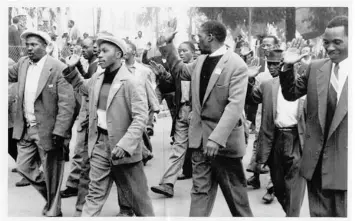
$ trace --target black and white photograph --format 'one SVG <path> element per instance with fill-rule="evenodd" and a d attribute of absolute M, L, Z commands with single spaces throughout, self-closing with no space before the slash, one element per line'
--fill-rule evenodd
<path fill-rule="evenodd" d="M 164 217 L 168 219 L 176 217 L 253 217 L 268 218 L 297 217 L 301 218 L 326 217 L 354 218 L 351 214 L 351 177 L 348 156 L 348 97 L 348 77 L 351 68 L 348 20 L 352 12 L 351 0 L 339 4 L 291 6 L 284 4 L 242 6 L 237 3 L 206 5 L 199 3 L 152 4 L 108 1 L 72 4 L 55 1 L 45 5 L 15 2 L 8 2 L 7 9 L 8 47 L 8 154 L 4 154 L 4 178 L 8 218 L 19 217 Z"/>

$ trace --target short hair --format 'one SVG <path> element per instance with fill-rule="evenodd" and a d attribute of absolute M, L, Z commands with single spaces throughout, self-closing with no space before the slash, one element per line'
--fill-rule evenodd
<path fill-rule="evenodd" d="M 182 42 L 181 44 L 185 44 L 188 45 L 188 46 L 192 52 L 196 52 L 194 51 L 196 50 L 194 44 L 190 41 L 184 41 L 186 42 Z"/>
<path fill-rule="evenodd" d="M 327 25 L 326 28 L 330 28 L 339 27 L 343 26 L 345 31 L 346 36 L 348 36 L 348 17 L 346 16 L 338 16 L 334 17 Z"/>
<path fill-rule="evenodd" d="M 88 39 L 92 41 L 92 45 L 94 45 L 96 41 L 96 40 L 93 36 L 89 36 L 85 39 Z M 84 41 L 84 40 L 83 39 L 83 41 Z"/>
<path fill-rule="evenodd" d="M 136 45 L 131 41 L 127 39 L 123 39 L 126 43 L 128 45 L 134 50 L 132 51 L 136 51 Z"/>
<path fill-rule="evenodd" d="M 12 22 L 15 24 L 19 23 L 20 19 L 18 17 L 14 17 L 13 19 L 12 17 Z"/>
<path fill-rule="evenodd" d="M 212 34 L 216 38 L 218 42 L 222 42 L 221 43 L 225 41 L 227 33 L 226 27 L 221 23 L 217 21 L 207 21 L 201 25 L 202 30 L 206 33 L 208 34 Z"/>
<path fill-rule="evenodd" d="M 274 40 L 275 45 L 278 45 L 279 43 L 279 41 L 277 37 L 273 35 L 268 35 L 262 38 L 263 41 L 265 38 L 273 38 Z"/>
<path fill-rule="evenodd" d="M 74 26 L 75 24 L 75 22 L 73 20 L 69 20 L 69 22 L 73 24 Z"/>
<path fill-rule="evenodd" d="M 31 37 L 35 37 L 39 39 L 43 45 L 47 45 L 46 40 L 40 36 L 38 35 L 33 34 L 29 34 L 26 36 L 26 40 L 27 39 Z"/>

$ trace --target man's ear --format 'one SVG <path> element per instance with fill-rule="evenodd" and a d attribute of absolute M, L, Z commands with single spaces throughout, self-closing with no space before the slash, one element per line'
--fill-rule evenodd
<path fill-rule="evenodd" d="M 211 34 L 210 33 L 207 37 L 208 42 L 212 42 L 214 40 L 214 36 Z"/>

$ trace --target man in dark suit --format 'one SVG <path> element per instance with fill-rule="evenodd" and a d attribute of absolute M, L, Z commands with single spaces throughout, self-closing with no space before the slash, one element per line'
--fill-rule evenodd
<path fill-rule="evenodd" d="M 256 162 L 259 164 L 268 164 L 270 168 L 270 172 L 274 190 L 276 196 L 283 209 L 288 217 L 299 217 L 304 195 L 306 182 L 299 174 L 299 167 L 302 154 L 303 139 L 304 133 L 304 115 L 303 107 L 304 99 L 299 99 L 293 102 L 286 101 L 282 95 L 278 76 L 279 72 L 277 68 L 281 61 L 281 56 L 282 50 L 277 49 L 270 52 L 267 58 L 267 67 L 273 78 L 263 82 L 259 85 L 255 85 L 255 78 L 251 78 L 248 88 L 248 95 L 246 101 L 250 104 L 257 104 L 262 103 L 263 107 L 259 137 L 260 144 L 256 151 Z"/>
<path fill-rule="evenodd" d="M 331 20 L 326 27 L 323 39 L 323 45 L 330 59 L 312 60 L 304 74 L 296 78 L 294 74 L 293 64 L 299 61 L 308 54 L 299 55 L 299 52 L 304 42 L 302 38 L 293 40 L 291 46 L 285 53 L 283 57 L 284 64 L 281 69 L 280 80 L 283 94 L 286 100 L 293 101 L 304 95 L 307 95 L 307 105 L 306 138 L 303 153 L 300 172 L 307 180 L 310 214 L 312 216 L 337 217 L 347 217 L 347 190 L 348 126 L 348 79 L 347 75 L 350 70 L 350 65 L 348 57 L 348 18 L 344 16 L 338 16 Z"/>
<path fill-rule="evenodd" d="M 242 117 L 248 81 L 247 66 L 241 58 L 224 44 L 226 36 L 226 27 L 218 21 L 208 21 L 201 25 L 199 32 L 199 47 L 203 55 L 199 56 L 193 63 L 185 64 L 178 57 L 177 51 L 172 43 L 175 33 L 165 37 L 161 37 L 158 41 L 161 50 L 166 56 L 168 64 L 172 74 L 179 74 L 182 80 L 191 80 L 192 110 L 189 132 L 189 147 L 194 148 L 192 154 L 193 176 L 193 186 L 191 192 L 190 216 L 210 216 L 212 210 L 219 185 L 222 191 L 233 216 L 253 216 L 249 203 L 246 187 L 246 181 L 242 161 L 245 151 L 245 137 Z"/>
<path fill-rule="evenodd" d="M 16 117 L 14 121 L 14 126 L 13 137 L 18 140 L 18 157 L 17 155 L 18 172 L 30 182 L 41 194 L 46 199 L 46 204 L 42 212 L 43 216 L 62 216 L 61 205 L 60 188 L 62 181 L 64 166 L 63 141 L 70 128 L 70 123 L 72 119 L 74 111 L 74 96 L 72 87 L 68 84 L 62 76 L 62 72 L 65 67 L 61 62 L 51 57 L 46 55 L 46 47 L 50 41 L 49 34 L 39 31 L 25 31 L 21 36 L 26 39 L 26 45 L 28 52 L 28 56 L 22 58 L 14 65 L 9 68 L 9 82 L 18 82 L 18 100 Z M 42 163 L 43 167 L 43 173 L 39 168 Z"/>

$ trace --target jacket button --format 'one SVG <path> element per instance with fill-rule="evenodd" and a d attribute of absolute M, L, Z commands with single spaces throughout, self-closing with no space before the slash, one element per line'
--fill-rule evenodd
<path fill-rule="evenodd" d="M 308 135 L 307 133 L 306 138 L 309 139 L 310 137 L 309 133 Z"/>

